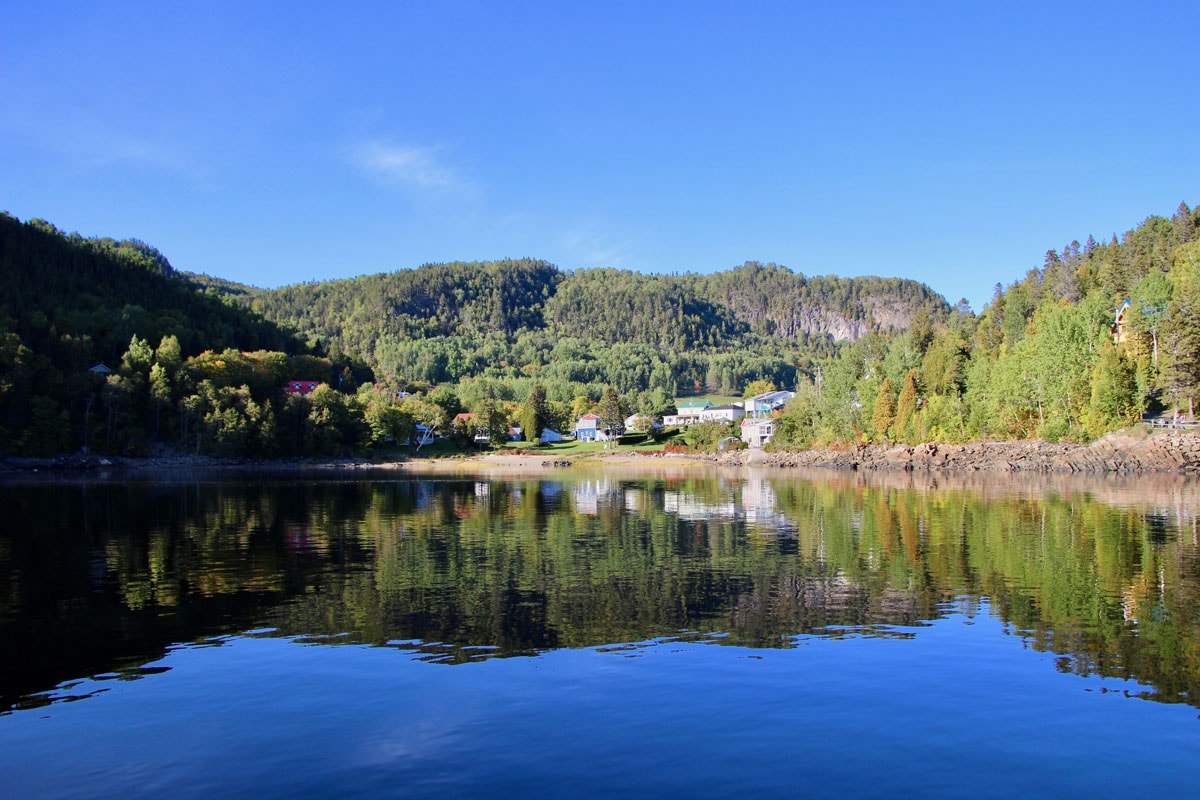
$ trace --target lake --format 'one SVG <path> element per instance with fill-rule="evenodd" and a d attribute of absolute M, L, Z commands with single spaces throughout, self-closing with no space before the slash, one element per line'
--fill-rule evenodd
<path fill-rule="evenodd" d="M 1184 795 L 1194 792 L 1200 740 L 1200 484 L 1171 476 L 1119 481 L 878 476 L 666 468 L 625 472 L 564 469 L 531 476 L 380 473 L 275 475 L 227 473 L 57 480 L 10 477 L 0 484 L 5 520 L 0 529 L 0 793 L 7 797 L 504 797 L 509 796 L 802 797 Z"/>

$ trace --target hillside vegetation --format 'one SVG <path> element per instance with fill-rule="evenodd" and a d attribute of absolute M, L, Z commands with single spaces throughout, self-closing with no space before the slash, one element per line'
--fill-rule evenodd
<path fill-rule="evenodd" d="M 854 342 L 799 385 L 799 394 L 781 421 L 777 444 L 795 447 L 838 441 L 958 442 L 984 439 L 1086 440 L 1137 421 L 1145 413 L 1191 415 L 1200 378 L 1200 212 L 1182 204 L 1171 218 L 1150 217 L 1119 239 L 1073 241 L 1059 251 L 1047 250 L 1042 265 L 1006 287 L 998 283 L 992 300 L 979 316 L 957 308 L 944 323 L 919 320 L 897 337 L 871 335 Z M 1116 327 L 1117 310 L 1130 301 Z"/>
<path fill-rule="evenodd" d="M 738 392 L 747 381 L 762 378 L 789 385 L 795 382 L 797 364 L 833 353 L 836 342 L 856 339 L 873 331 L 901 331 L 919 310 L 941 320 L 950 312 L 944 299 L 915 281 L 874 278 L 808 278 L 776 265 L 751 264 L 713 275 L 646 275 L 626 270 L 599 269 L 564 272 L 545 262 L 524 259 L 487 262 L 432 264 L 413 269 L 343 280 L 299 284 L 268 291 L 222 285 L 205 276 L 196 279 L 320 346 L 329 346 L 370 363 L 380 377 L 437 383 L 473 378 L 512 380 L 535 377 L 547 383 L 551 394 L 566 399 L 580 392 L 595 394 L 606 384 L 626 393 L 658 389 L 665 395 L 696 390 Z"/>
<path fill-rule="evenodd" d="M 593 409 L 606 418 L 669 412 L 677 395 L 711 392 L 739 396 L 750 387 L 795 386 L 799 393 L 778 422 L 777 445 L 791 448 L 838 441 L 964 441 L 982 438 L 1089 439 L 1153 412 L 1191 411 L 1200 376 L 1200 216 L 1183 203 L 1171 218 L 1151 217 L 1121 237 L 1048 251 L 1041 266 L 997 291 L 978 317 L 963 302 L 952 308 L 925 285 L 901 279 L 807 277 L 777 265 L 750 263 L 718 274 L 645 275 L 623 270 L 563 270 L 536 259 L 436 264 L 391 273 L 263 290 L 221 278 L 176 273 L 162 254 L 144 243 L 66 235 L 47 222 L 0 216 L 0 453 L 38 455 L 76 450 L 141 455 L 163 446 L 224 455 L 325 455 L 408 442 L 426 427 L 456 434 L 464 444 L 482 430 L 499 441 L 509 427 L 569 429 L 575 416 Z M 309 395 L 288 394 L 283 385 L 294 378 L 322 384 Z M 1128 300 L 1117 336 L 1112 331 L 1116 310 Z M 455 429 L 450 422 L 463 410 L 475 416 Z M 104 361 L 112 374 L 88 369 Z"/>

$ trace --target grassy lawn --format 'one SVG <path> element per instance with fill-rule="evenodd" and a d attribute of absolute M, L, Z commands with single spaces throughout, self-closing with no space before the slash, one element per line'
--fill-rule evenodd
<path fill-rule="evenodd" d="M 491 452 L 502 452 L 518 450 L 544 453 L 548 456 L 567 456 L 618 451 L 628 451 L 641 450 L 654 451 L 664 449 L 665 444 L 674 442 L 678 431 L 672 431 L 657 443 L 642 434 L 630 434 L 622 438 L 622 443 L 604 442 L 585 442 L 569 441 L 538 446 L 525 442 L 509 442 L 499 449 Z"/>
<path fill-rule="evenodd" d="M 644 434 L 632 433 L 625 436 L 620 443 L 566 441 L 543 445 L 536 445 L 525 441 L 508 442 L 497 448 L 460 448 L 448 437 L 424 446 L 417 451 L 407 448 L 397 448 L 391 451 L 376 453 L 381 456 L 405 456 L 421 458 L 433 458 L 475 455 L 485 453 L 498 453 L 531 452 L 551 458 L 561 458 L 622 451 L 662 451 L 666 444 L 680 443 L 678 429 L 670 429 L 660 441 L 654 441 Z"/>
<path fill-rule="evenodd" d="M 684 397 L 679 397 L 675 399 L 676 404 L 688 402 L 701 402 L 706 401 L 715 406 L 727 405 L 736 402 L 741 402 L 743 398 L 740 396 L 715 395 L 700 395 Z"/>

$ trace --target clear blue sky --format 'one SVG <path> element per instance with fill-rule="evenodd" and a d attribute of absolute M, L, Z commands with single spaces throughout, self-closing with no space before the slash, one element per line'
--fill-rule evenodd
<path fill-rule="evenodd" d="M 562 2 L 74 2 L 3 0 L 0 45 L 0 208 L 25 219 L 36 216 L 88 236 L 134 237 L 159 247 L 175 266 L 267 287 L 414 267 L 426 262 L 536 256 L 566 268 L 609 266 L 651 272 L 722 270 L 749 260 L 772 261 L 806 274 L 902 276 L 924 281 L 952 302 L 963 296 L 979 311 L 997 281 L 1008 284 L 1072 239 L 1123 233 L 1151 214 L 1171 215 L 1181 201 L 1200 204 L 1200 3 L 1192 2 Z"/>

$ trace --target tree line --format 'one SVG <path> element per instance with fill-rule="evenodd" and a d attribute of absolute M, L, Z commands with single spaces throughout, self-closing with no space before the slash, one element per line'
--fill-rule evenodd
<path fill-rule="evenodd" d="M 1070 243 L 1006 288 L 998 283 L 993 299 L 977 316 L 962 302 L 952 308 L 922 285 L 899 280 L 808 278 L 776 265 L 749 264 L 718 275 L 647 276 L 620 270 L 562 272 L 548 263 L 529 260 L 440 265 L 344 281 L 304 284 L 268 292 L 219 279 L 177 273 L 159 251 L 137 240 L 84 239 L 39 220 L 0 219 L 0 454 L 41 455 L 78 451 L 141 455 L 163 448 L 235 456 L 328 455 L 410 442 L 430 427 L 471 442 L 481 429 L 497 441 L 515 426 L 532 440 L 544 426 L 566 432 L 580 414 L 602 407 L 650 417 L 671 410 L 675 397 L 704 391 L 739 395 L 753 381 L 798 390 L 778 424 L 777 445 L 796 448 L 842 441 L 917 442 L 1036 437 L 1082 441 L 1126 425 L 1146 413 L 1191 412 L 1200 372 L 1200 214 L 1183 203 L 1171 218 L 1151 217 L 1119 239 Z M 805 332 L 803 316 L 864 325 L 850 342 Z M 321 384 L 311 395 L 284 392 L 290 379 Z M 883 325 L 881 308 L 906 310 Z M 465 411 L 473 421 L 454 430 L 453 419 Z"/>
<path fill-rule="evenodd" d="M 1171 218 L 1152 216 L 1118 239 L 1073 241 L 1060 251 L 1048 250 L 1042 264 L 1006 287 L 998 283 L 992 300 L 978 316 L 960 305 L 942 322 L 921 313 L 900 336 L 869 335 L 851 344 L 799 380 L 798 395 L 779 423 L 778 445 L 800 447 L 837 441 L 919 442 L 958 442 L 989 438 L 1085 441 L 1123 427 L 1147 414 L 1192 415 L 1200 378 L 1200 212 L 1182 203 Z"/>

